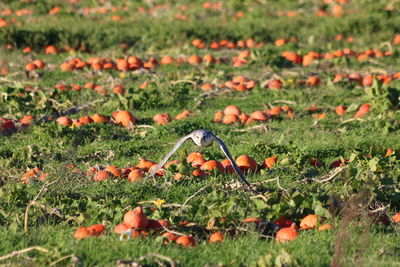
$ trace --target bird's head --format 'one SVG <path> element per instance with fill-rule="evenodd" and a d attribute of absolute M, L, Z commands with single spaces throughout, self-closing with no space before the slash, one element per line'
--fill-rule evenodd
<path fill-rule="evenodd" d="M 194 143 L 198 146 L 205 147 L 212 145 L 213 141 L 213 136 L 211 132 L 204 130 L 197 130 L 192 133 L 192 139 Z"/>

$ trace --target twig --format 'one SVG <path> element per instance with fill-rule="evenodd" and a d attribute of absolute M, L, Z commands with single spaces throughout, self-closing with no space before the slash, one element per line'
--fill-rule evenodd
<path fill-rule="evenodd" d="M 163 225 L 163 229 L 168 232 L 171 233 L 181 236 L 183 236 L 186 234 L 172 230 L 169 229 L 164 226 Z"/>
<path fill-rule="evenodd" d="M 355 121 L 365 121 L 359 118 L 352 118 L 341 122 L 341 124 L 343 124 L 353 121 L 357 120 Z"/>
<path fill-rule="evenodd" d="M 197 195 L 202 191 L 206 189 L 206 188 L 210 186 L 208 185 L 205 186 L 201 188 L 192 195 L 186 199 L 182 205 L 182 206 L 186 206 L 186 203 Z"/>
<path fill-rule="evenodd" d="M 192 85 L 196 85 L 197 83 L 196 81 L 188 80 L 175 80 L 177 81 L 172 81 L 171 84 L 174 85 L 178 84 L 179 83 L 191 83 Z"/>
<path fill-rule="evenodd" d="M 268 179 L 263 181 L 259 181 L 254 183 L 251 183 L 251 185 L 258 185 L 266 183 L 272 182 L 278 179 L 277 176 L 276 178 Z"/>
<path fill-rule="evenodd" d="M 76 255 L 72 254 L 65 256 L 58 259 L 50 263 L 49 266 L 51 266 L 55 265 L 60 262 L 66 259 L 71 258 L 77 258 Z"/>
<path fill-rule="evenodd" d="M 34 246 L 32 247 L 27 248 L 20 250 L 11 252 L 10 254 L 5 255 L 1 257 L 0 256 L 0 261 L 8 259 L 14 257 L 14 256 L 22 254 L 33 250 L 37 250 L 46 253 L 50 252 L 48 250 L 39 246 Z"/>
<path fill-rule="evenodd" d="M 250 196 L 250 199 L 253 199 L 260 198 L 266 202 L 268 201 L 267 197 L 265 195 L 261 194 L 254 196 Z"/>
<path fill-rule="evenodd" d="M 297 103 L 298 102 L 287 100 L 276 100 L 271 103 L 277 104 L 280 103 L 292 105 L 296 105 Z"/>
<path fill-rule="evenodd" d="M 150 125 L 134 125 L 133 128 L 147 128 L 156 129 L 156 128 Z"/>
<path fill-rule="evenodd" d="M 29 210 L 32 205 L 32 203 L 36 202 L 36 201 L 42 194 L 43 191 L 47 189 L 47 187 L 54 183 L 58 181 L 60 179 L 57 179 L 49 183 L 44 184 L 32 201 L 31 201 L 27 204 L 25 213 L 24 222 L 24 232 L 27 233 L 28 231 L 28 226 Z"/>
<path fill-rule="evenodd" d="M 190 205 L 186 205 L 175 203 L 172 203 L 168 204 L 163 204 L 163 206 L 161 207 L 166 208 L 187 208 L 192 206 Z"/>
<path fill-rule="evenodd" d="M 60 218 L 64 218 L 64 214 L 63 216 L 57 209 L 53 208 L 51 208 L 34 200 L 32 201 L 31 202 L 31 206 L 35 206 L 43 209 L 47 211 L 50 215 L 54 215 Z"/>
<path fill-rule="evenodd" d="M 246 128 L 247 129 L 239 129 L 231 130 L 234 132 L 246 132 L 256 130 L 266 130 L 264 131 L 268 132 L 268 126 L 264 124 L 260 124 L 262 125 L 258 125 Z"/>
<path fill-rule="evenodd" d="M 280 184 L 279 176 L 277 176 L 276 179 L 278 188 L 285 192 L 289 191 L 288 190 L 283 188 Z"/>
<path fill-rule="evenodd" d="M 319 183 L 323 183 L 328 182 L 332 180 L 345 169 L 348 167 L 346 166 L 341 166 L 343 167 L 338 167 L 336 168 L 327 175 L 323 177 L 327 177 L 326 178 L 322 179 L 315 179 L 314 181 L 318 182 Z"/>

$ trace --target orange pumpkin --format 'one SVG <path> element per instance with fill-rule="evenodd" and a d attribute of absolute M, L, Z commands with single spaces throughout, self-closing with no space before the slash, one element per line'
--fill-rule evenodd
<path fill-rule="evenodd" d="M 254 159 L 247 155 L 240 155 L 235 161 L 236 163 L 243 172 L 253 171 L 253 172 L 257 170 L 258 165 L 256 161 Z"/>
<path fill-rule="evenodd" d="M 95 182 L 99 182 L 107 179 L 110 175 L 111 174 L 107 171 L 103 171 L 105 170 L 96 172 L 93 178 Z"/>
<path fill-rule="evenodd" d="M 130 227 L 123 223 L 120 224 L 119 224 L 114 228 L 114 232 L 117 234 L 121 234 L 126 231 L 130 229 Z"/>
<path fill-rule="evenodd" d="M 196 243 L 193 237 L 186 235 L 178 237 L 175 241 L 176 243 L 183 246 L 184 247 L 192 247 L 196 245 Z"/>
<path fill-rule="evenodd" d="M 238 116 L 242 113 L 241 112 L 240 108 L 234 105 L 229 105 L 226 107 L 225 108 L 223 112 L 226 115 L 234 115 Z"/>
<path fill-rule="evenodd" d="M 148 220 L 146 216 L 143 211 L 142 207 L 140 206 L 136 207 L 136 208 L 125 213 L 123 221 L 124 224 L 131 228 L 136 228 L 144 229 L 146 228 L 148 224 Z"/>
<path fill-rule="evenodd" d="M 222 243 L 224 239 L 224 235 L 220 232 L 216 232 L 214 233 L 210 236 L 209 241 L 211 243 L 219 242 Z"/>
<path fill-rule="evenodd" d="M 200 168 L 201 170 L 208 171 L 212 171 L 217 169 L 221 171 L 221 172 L 223 171 L 223 167 L 221 163 L 215 160 L 210 160 L 203 163 L 203 164 Z"/>
<path fill-rule="evenodd" d="M 295 224 L 292 224 L 292 226 L 283 228 L 278 231 L 276 235 L 276 239 L 278 243 L 282 243 L 287 242 L 293 240 L 298 237 L 298 232 L 297 228 Z"/>
<path fill-rule="evenodd" d="M 118 111 L 115 116 L 115 120 L 118 124 L 122 124 L 124 127 L 128 127 L 130 124 L 134 124 L 136 123 L 136 119 L 134 117 L 129 111 L 123 110 L 122 111 Z"/>
<path fill-rule="evenodd" d="M 319 216 L 314 214 L 310 214 L 312 215 L 308 215 L 301 220 L 300 224 L 300 228 L 305 230 L 315 228 L 317 225 L 321 220 Z"/>

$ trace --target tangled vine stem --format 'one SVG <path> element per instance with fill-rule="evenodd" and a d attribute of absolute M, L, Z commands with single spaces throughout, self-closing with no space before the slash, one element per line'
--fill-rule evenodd
<path fill-rule="evenodd" d="M 2 261 L 13 257 L 30 251 L 35 250 L 40 251 L 46 253 L 50 252 L 46 249 L 39 246 L 32 246 L 34 247 L 29 247 L 21 250 L 15 251 L 12 252 L 6 255 L 0 257 L 0 261 Z"/>
<path fill-rule="evenodd" d="M 50 186 L 60 180 L 58 179 L 55 180 L 49 183 L 44 184 L 42 188 L 40 189 L 38 193 L 32 201 L 29 201 L 29 202 L 26 207 L 25 215 L 24 220 L 24 232 L 27 233 L 28 231 L 28 224 L 29 214 L 29 210 L 32 205 L 35 205 L 39 203 L 36 203 L 37 199 L 43 195 L 46 191 L 49 185 Z M 39 204 L 40 206 L 40 203 Z"/>

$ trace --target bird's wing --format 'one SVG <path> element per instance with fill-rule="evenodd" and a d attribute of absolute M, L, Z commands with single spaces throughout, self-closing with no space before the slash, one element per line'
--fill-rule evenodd
<path fill-rule="evenodd" d="M 192 137 L 192 133 L 190 134 L 185 136 L 180 139 L 174 146 L 171 150 L 151 172 L 149 175 L 150 177 L 154 176 L 155 173 L 165 165 L 168 160 L 176 151 L 186 140 Z"/>
<path fill-rule="evenodd" d="M 218 136 L 213 135 L 212 138 L 218 142 L 221 149 L 224 153 L 231 163 L 231 164 L 235 171 L 241 179 L 253 192 L 258 193 L 257 191 L 252 188 L 252 187 L 245 178 L 244 174 L 243 173 L 239 167 L 235 162 L 232 157 L 227 147 L 222 140 L 217 137 Z"/>

